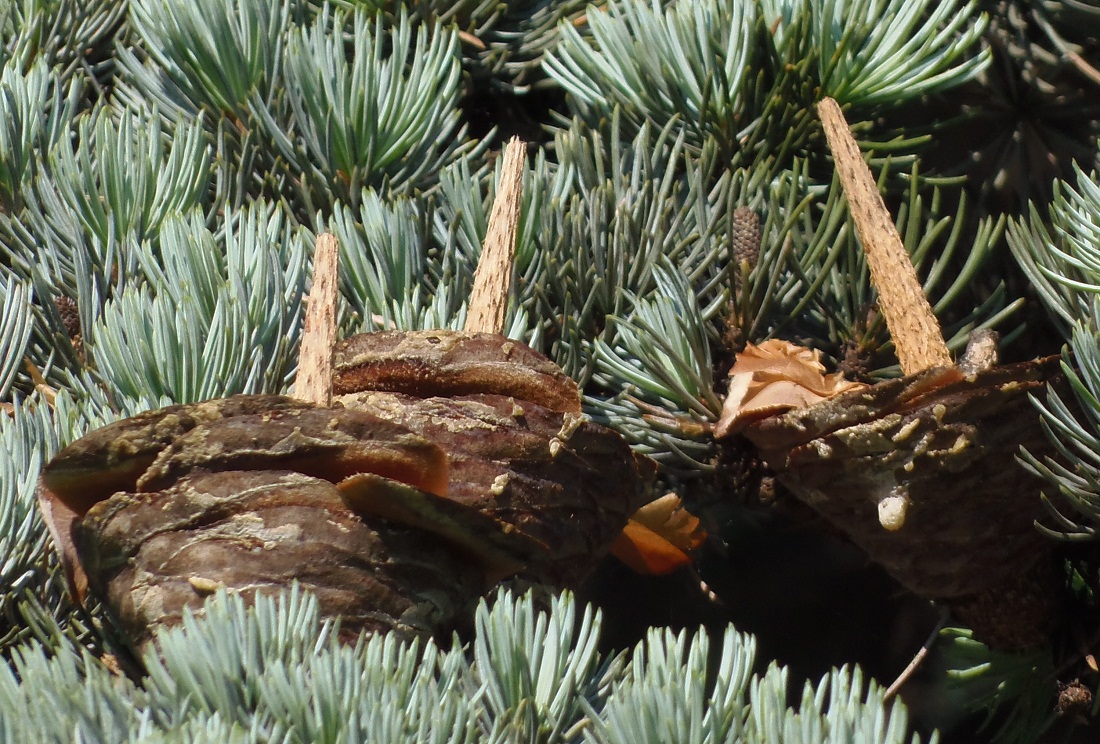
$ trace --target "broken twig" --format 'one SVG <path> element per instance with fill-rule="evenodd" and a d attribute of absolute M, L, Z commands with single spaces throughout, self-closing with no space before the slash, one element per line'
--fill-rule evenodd
<path fill-rule="evenodd" d="M 950 613 L 947 608 L 942 608 L 938 621 L 925 642 L 917 652 L 906 667 L 884 692 L 883 703 L 887 702 L 893 698 L 901 688 L 918 669 L 937 640 L 948 619 Z"/>

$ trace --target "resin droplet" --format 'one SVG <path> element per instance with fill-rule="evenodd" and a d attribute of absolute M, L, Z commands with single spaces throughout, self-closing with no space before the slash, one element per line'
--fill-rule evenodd
<path fill-rule="evenodd" d="M 881 526 L 888 531 L 897 531 L 904 525 L 907 511 L 910 504 L 910 500 L 904 487 L 895 487 L 890 494 L 878 502 L 878 516 Z"/>

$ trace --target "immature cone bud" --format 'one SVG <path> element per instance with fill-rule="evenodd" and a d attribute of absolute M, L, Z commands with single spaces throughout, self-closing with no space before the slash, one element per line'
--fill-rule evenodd
<path fill-rule="evenodd" d="M 84 351 L 79 312 L 75 301 L 66 295 L 58 295 L 54 301 L 61 317 L 63 326 L 81 362 L 84 362 Z"/>
<path fill-rule="evenodd" d="M 78 309 L 74 300 L 64 295 L 59 295 L 55 300 L 55 304 L 60 314 L 62 322 L 67 334 L 71 338 L 80 334 L 81 329 Z"/>

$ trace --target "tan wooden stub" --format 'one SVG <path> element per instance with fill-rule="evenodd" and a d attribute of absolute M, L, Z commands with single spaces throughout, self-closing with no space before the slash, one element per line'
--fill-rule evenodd
<path fill-rule="evenodd" d="M 466 332 L 503 333 L 510 290 L 517 231 L 522 195 L 522 177 L 525 160 L 525 144 L 517 137 L 512 137 L 505 150 L 500 181 L 475 275 L 465 326 Z"/>
<path fill-rule="evenodd" d="M 299 364 L 294 385 L 294 397 L 322 406 L 330 406 L 332 394 L 332 357 L 336 334 L 336 307 L 338 284 L 338 267 L 339 245 L 335 236 L 328 232 L 317 236 L 313 261 L 312 287 L 309 293 L 299 354 Z"/>
<path fill-rule="evenodd" d="M 837 102 L 825 97 L 818 105 L 818 113 L 841 180 L 858 235 L 867 255 L 872 282 L 879 294 L 879 303 L 894 342 L 903 373 L 911 375 L 932 367 L 953 365 L 938 322 L 924 293 L 909 256 L 878 190 L 876 183 L 862 155 Z"/>

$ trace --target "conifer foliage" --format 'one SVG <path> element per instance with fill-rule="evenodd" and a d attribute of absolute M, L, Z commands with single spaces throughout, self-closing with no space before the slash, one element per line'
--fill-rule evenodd
<path fill-rule="evenodd" d="M 1061 344 L 1070 389 L 1034 401 L 1060 456 L 1020 459 L 1047 482 L 1051 539 L 1094 540 L 1100 527 L 1100 234 L 1096 112 L 1085 95 L 1100 85 L 1095 44 L 1100 15 L 1090 3 L 875 0 L 613 0 L 587 5 L 576 0 L 386 0 L 3 0 L 0 4 L 0 656 L 0 741 L 188 741 L 903 742 L 942 725 L 934 714 L 910 730 L 906 709 L 856 667 L 843 666 L 797 692 L 786 667 L 757 665 L 754 638 L 733 630 L 679 632 L 656 628 L 625 650 L 600 651 L 602 616 L 565 592 L 537 611 L 534 599 L 502 592 L 478 608 L 471 637 L 412 643 L 381 635 L 343 644 L 303 588 L 249 606 L 224 593 L 158 640 L 159 652 L 131 658 L 104 611 L 71 602 L 34 499 L 38 472 L 60 448 L 98 426 L 151 408 L 243 393 L 285 393 L 293 381 L 314 237 L 331 230 L 341 242 L 341 332 L 461 327 L 497 181 L 503 134 L 531 134 L 506 332 L 550 356 L 582 387 L 586 412 L 659 462 L 661 483 L 714 510 L 714 533 L 751 513 L 742 494 L 730 494 L 730 452 L 712 438 L 732 357 L 746 343 L 779 337 L 820 349 L 829 365 L 867 382 L 898 375 L 896 360 L 813 106 L 824 95 L 840 101 L 872 164 L 952 351 L 960 351 L 973 329 L 996 328 L 1007 353 L 1025 357 Z M 1053 721 L 1059 668 L 1088 673 L 1083 657 L 1053 644 L 1024 659 L 1000 657 L 953 627 L 945 655 L 972 706 L 1009 716 L 1000 737 L 1025 741 Z M 987 121 L 999 101 L 1002 125 L 1025 131 L 1028 96 L 1055 96 L 1076 118 L 1072 128 L 1047 109 L 1025 157 L 990 142 L 959 140 L 991 183 L 976 183 L 936 152 L 941 136 L 961 121 Z M 1078 609 L 1095 611 L 1100 563 L 1087 548 L 1066 562 L 1067 586 Z M 1049 193 L 1020 176 L 1020 157 L 1051 163 L 1061 181 Z M 1061 335 L 1056 344 L 1035 343 L 1036 297 Z M 1047 685 L 1023 685 L 1040 669 Z"/>

